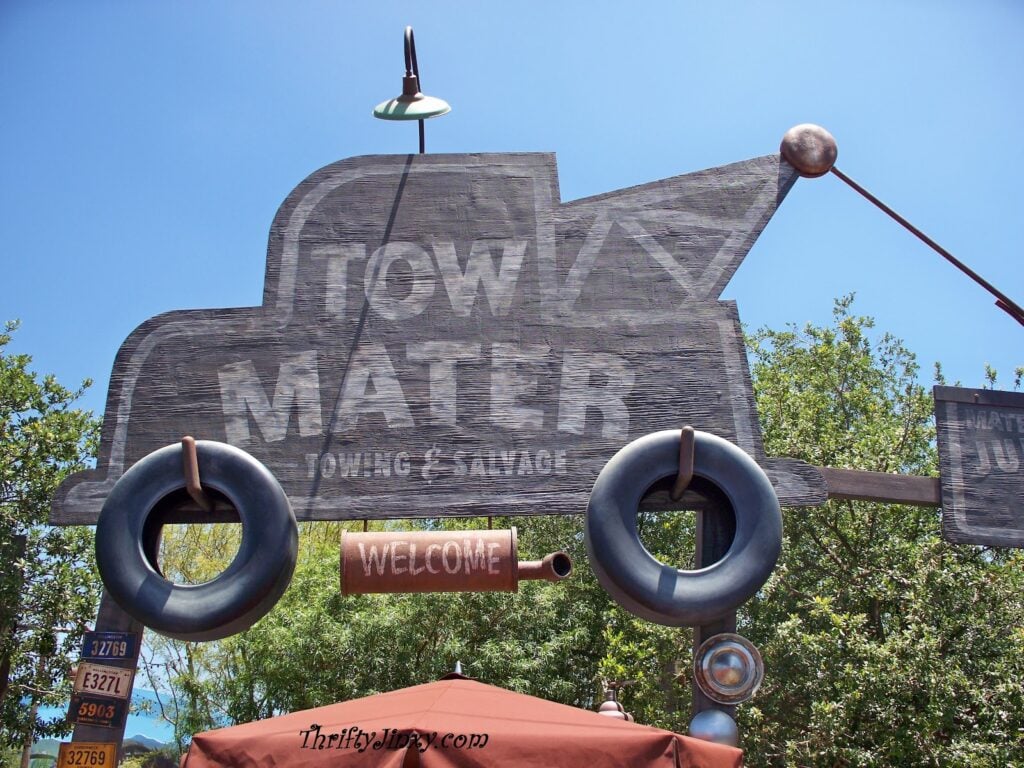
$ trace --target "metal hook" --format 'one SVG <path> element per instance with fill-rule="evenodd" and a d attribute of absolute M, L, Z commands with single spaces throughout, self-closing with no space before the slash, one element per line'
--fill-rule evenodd
<path fill-rule="evenodd" d="M 413 30 L 411 26 L 406 26 L 404 36 L 404 49 L 406 68 L 406 77 L 414 77 L 416 82 L 415 91 L 422 93 L 422 88 L 419 72 Z M 425 154 L 425 133 L 424 120 L 420 119 L 418 122 L 419 144 L 419 154 Z"/>
<path fill-rule="evenodd" d="M 687 425 L 682 428 L 680 436 L 678 473 L 670 497 L 671 501 L 678 501 L 692 480 L 694 463 L 694 429 Z"/>
<path fill-rule="evenodd" d="M 413 28 L 410 26 L 406 26 L 404 34 L 404 48 L 406 68 L 406 76 L 414 76 L 419 79 L 418 61 L 417 61 L 414 37 Z"/>
<path fill-rule="evenodd" d="M 195 438 L 185 435 L 182 439 L 183 455 L 183 470 L 187 491 L 191 497 L 204 512 L 211 512 L 214 507 L 213 502 L 203 489 L 201 485 L 198 464 L 197 452 Z"/>

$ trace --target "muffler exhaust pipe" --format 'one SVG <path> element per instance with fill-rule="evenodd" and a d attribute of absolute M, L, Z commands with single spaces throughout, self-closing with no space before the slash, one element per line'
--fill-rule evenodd
<path fill-rule="evenodd" d="M 558 582 L 569 576 L 572 571 L 572 561 L 567 553 L 560 551 L 549 554 L 540 561 L 519 561 L 518 566 L 518 580 L 546 580 L 552 582 Z"/>

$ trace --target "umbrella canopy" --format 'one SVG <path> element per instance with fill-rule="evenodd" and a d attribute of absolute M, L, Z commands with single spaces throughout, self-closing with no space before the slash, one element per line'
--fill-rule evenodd
<path fill-rule="evenodd" d="M 743 765 L 741 751 L 506 690 L 455 676 L 439 681 L 196 735 L 182 765 L 186 768 L 282 768 L 315 766 L 371 766 L 383 768 L 435 768 L 515 765 L 519 768 L 562 766 L 569 768 L 606 768 L 626 766 L 655 766 L 667 768 L 732 768 Z"/>

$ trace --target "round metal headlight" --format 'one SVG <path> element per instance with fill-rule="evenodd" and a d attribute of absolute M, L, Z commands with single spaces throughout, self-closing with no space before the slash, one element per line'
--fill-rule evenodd
<path fill-rule="evenodd" d="M 710 709 L 698 713 L 691 721 L 689 728 L 689 736 L 710 742 L 732 746 L 738 746 L 738 727 L 734 720 L 726 713 L 718 710 Z"/>
<path fill-rule="evenodd" d="M 711 700 L 721 704 L 734 705 L 750 699 L 761 683 L 764 675 L 764 665 L 760 653 L 752 643 L 738 634 L 722 633 L 710 637 L 701 644 L 694 658 L 694 678 L 701 691 Z"/>

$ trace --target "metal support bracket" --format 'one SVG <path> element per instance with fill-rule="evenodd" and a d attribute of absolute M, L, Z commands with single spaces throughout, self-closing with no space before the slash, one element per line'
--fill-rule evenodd
<path fill-rule="evenodd" d="M 671 501 L 678 501 L 692 480 L 694 463 L 694 428 L 688 425 L 681 428 L 679 452 L 679 468 L 673 488 L 670 494 Z"/>
<path fill-rule="evenodd" d="M 183 455 L 183 470 L 187 490 L 190 496 L 203 511 L 209 513 L 215 508 L 213 502 L 203 489 L 200 480 L 196 443 L 195 438 L 185 435 L 182 439 Z"/>

